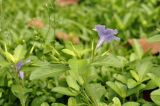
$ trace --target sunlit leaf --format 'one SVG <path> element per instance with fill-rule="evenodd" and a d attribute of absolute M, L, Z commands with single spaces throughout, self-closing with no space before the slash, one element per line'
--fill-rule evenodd
<path fill-rule="evenodd" d="M 67 66 L 65 65 L 57 64 L 52 65 L 47 66 L 37 67 L 32 73 L 31 71 L 30 80 L 43 79 L 50 77 L 54 77 L 62 73 L 67 70 Z"/>
<path fill-rule="evenodd" d="M 154 102 L 155 103 L 158 105 L 160 105 L 160 89 L 158 89 L 151 92 L 151 98 Z"/>

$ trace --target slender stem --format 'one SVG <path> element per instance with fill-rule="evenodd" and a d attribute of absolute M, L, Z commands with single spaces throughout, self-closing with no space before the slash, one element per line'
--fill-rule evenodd
<path fill-rule="evenodd" d="M 94 42 L 92 42 L 92 50 L 91 61 L 94 62 L 95 53 L 96 49 L 94 46 Z"/>
<path fill-rule="evenodd" d="M 2 26 L 3 16 L 3 12 L 2 14 L 3 10 L 3 6 L 2 8 L 3 4 L 3 0 L 2 0 L 0 4 L 1 4 L 1 9 L 0 14 L 1 12 L 1 16 L 0 21 L 1 19 L 0 26 L 0 32 L 2 32 Z"/>
<path fill-rule="evenodd" d="M 56 17 L 55 16 L 56 16 L 54 12 L 54 17 L 53 16 L 54 20 L 53 19 L 54 23 L 53 21 L 54 25 L 54 29 L 53 27 L 54 32 L 54 36 L 55 36 L 55 32 L 56 24 Z M 54 9 L 54 11 L 56 11 L 55 8 L 56 10 L 55 4 L 55 0 L 53 0 L 54 2 L 52 6 Z"/>
<path fill-rule="evenodd" d="M 125 99 L 124 97 L 122 102 L 125 103 Z"/>
<path fill-rule="evenodd" d="M 48 2 L 50 1 L 46 0 L 46 7 L 48 11 L 48 20 L 49 26 L 48 30 L 46 34 L 48 36 L 50 29 L 51 24 L 49 23 L 51 23 L 50 20 L 51 22 L 50 17 L 50 12 L 48 6 Z"/>
<path fill-rule="evenodd" d="M 139 90 L 136 95 L 137 101 L 139 98 Z"/>

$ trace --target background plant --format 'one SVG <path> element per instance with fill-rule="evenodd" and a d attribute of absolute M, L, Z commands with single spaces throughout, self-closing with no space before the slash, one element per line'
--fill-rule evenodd
<path fill-rule="evenodd" d="M 141 105 L 145 106 L 160 105 L 159 101 L 159 88 L 160 56 L 153 56 L 149 53 L 144 53 L 135 39 L 133 49 L 127 45 L 127 40 L 130 38 L 135 38 L 146 37 L 153 41 L 160 41 L 159 39 L 160 9 L 158 0 L 143 1 L 141 0 L 134 1 L 122 0 L 95 0 L 89 1 L 85 0 L 81 0 L 79 4 L 65 7 L 60 7 L 51 0 L 40 0 L 36 1 L 26 0 L 22 1 L 18 0 L 13 1 L 9 0 L 1 1 L 1 18 L 0 41 L 0 104 L 6 106 L 14 105 L 39 106 L 58 106 L 62 106 L 66 105 L 71 106 L 75 106 L 79 105 L 86 106 L 107 106 L 126 106 L 130 105 L 137 106 Z M 98 40 L 98 36 L 96 32 L 92 30 L 96 24 L 102 24 L 110 28 L 118 29 L 120 34 L 116 35 L 121 38 L 121 42 L 115 42 L 104 44 L 102 47 L 95 51 L 95 45 Z M 65 32 L 72 36 L 80 37 L 80 44 L 76 45 L 66 41 L 58 41 L 55 37 L 56 32 Z M 39 19 L 44 23 L 44 28 L 29 27 L 27 23 L 34 18 Z M 24 79 L 20 79 L 16 70 L 17 63 L 21 61 L 24 63 L 29 59 L 31 61 L 20 68 L 24 73 Z M 146 96 L 146 91 L 150 92 L 151 96 Z"/>

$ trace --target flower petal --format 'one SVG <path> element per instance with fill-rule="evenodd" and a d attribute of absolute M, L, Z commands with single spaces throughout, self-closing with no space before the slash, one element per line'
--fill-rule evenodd
<path fill-rule="evenodd" d="M 115 40 L 119 41 L 120 39 L 121 38 L 111 35 L 107 35 L 109 36 L 105 36 L 105 39 L 104 37 L 105 41 L 109 42 Z"/>
<path fill-rule="evenodd" d="M 23 66 L 23 62 L 21 61 L 19 61 L 16 65 L 16 70 L 19 71 L 22 67 Z"/>
<path fill-rule="evenodd" d="M 96 25 L 96 30 L 98 33 L 99 37 L 100 37 L 98 42 L 96 48 L 99 48 L 103 43 L 103 42 L 107 41 L 105 42 L 110 42 L 114 40 L 118 40 L 116 41 L 120 40 L 120 38 L 115 36 L 114 35 L 118 34 L 118 30 L 114 29 L 116 30 L 112 29 L 107 28 L 106 30 L 104 25 Z"/>
<path fill-rule="evenodd" d="M 105 26 L 103 25 L 96 25 L 96 30 L 98 33 L 98 34 L 100 37 L 104 34 L 105 30 Z"/>
<path fill-rule="evenodd" d="M 24 77 L 24 72 L 23 71 L 19 71 L 19 75 L 20 79 L 23 79 Z"/>
<path fill-rule="evenodd" d="M 104 34 L 109 35 L 107 34 L 111 35 L 115 35 L 118 34 L 118 30 L 114 29 L 116 30 L 110 29 L 106 29 L 104 32 Z"/>
<path fill-rule="evenodd" d="M 98 48 L 102 45 L 105 40 L 105 39 L 100 38 L 96 46 L 96 48 Z"/>

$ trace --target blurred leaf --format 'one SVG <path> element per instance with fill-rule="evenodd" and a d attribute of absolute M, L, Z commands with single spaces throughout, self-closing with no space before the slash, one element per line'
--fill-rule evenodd
<path fill-rule="evenodd" d="M 137 86 L 128 90 L 127 91 L 127 96 L 133 95 L 134 94 L 139 93 L 139 91 L 145 88 L 145 85 L 143 84 L 141 84 Z"/>
<path fill-rule="evenodd" d="M 20 101 L 22 106 L 24 106 L 26 102 L 28 95 L 26 93 L 31 91 L 25 88 L 20 85 L 12 85 L 11 90 L 14 95 L 19 98 Z"/>
<path fill-rule="evenodd" d="M 122 105 L 123 106 L 139 106 L 141 105 L 137 102 L 127 102 Z"/>
<path fill-rule="evenodd" d="M 14 55 L 13 55 L 16 61 L 17 62 L 21 60 L 25 57 L 26 53 L 27 52 L 25 47 L 23 45 L 19 45 L 15 48 L 14 53 Z"/>
<path fill-rule="evenodd" d="M 134 39 L 133 41 L 134 43 L 133 47 L 135 54 L 136 52 L 137 59 L 141 59 L 143 55 L 143 50 L 141 46 L 140 45 L 137 40 Z"/>
<path fill-rule="evenodd" d="M 160 77 L 151 73 L 148 73 L 148 75 L 155 84 L 159 87 L 160 87 Z"/>
<path fill-rule="evenodd" d="M 48 106 L 50 105 L 46 102 L 44 102 L 39 106 Z"/>
<path fill-rule="evenodd" d="M 160 42 L 156 41 L 158 42 L 151 42 L 147 39 L 145 38 L 141 38 L 137 40 L 136 39 L 137 43 L 137 44 L 141 45 L 139 46 L 142 47 L 144 52 L 152 51 L 150 52 L 153 54 L 155 54 L 159 52 L 160 50 Z M 131 39 L 129 40 L 128 41 L 134 48 L 135 54 L 136 52 L 135 57 L 138 55 L 138 49 L 136 51 L 136 48 L 133 46 L 136 44 L 133 42 L 134 40 Z M 138 47 L 137 45 L 137 49 Z M 137 57 L 136 59 L 138 59 Z"/>
<path fill-rule="evenodd" d="M 51 106 L 66 106 L 64 104 L 60 103 L 52 103 Z"/>
<path fill-rule="evenodd" d="M 74 52 L 68 49 L 64 49 L 61 51 L 74 57 L 77 55 L 74 53 Z"/>
<path fill-rule="evenodd" d="M 125 98 L 127 94 L 126 89 L 127 91 L 127 87 L 121 83 L 119 82 L 114 82 L 116 83 L 109 81 L 105 83 L 120 96 L 123 98 Z"/>
<path fill-rule="evenodd" d="M 90 73 L 89 75 L 90 71 L 90 66 L 86 60 L 71 59 L 70 59 L 68 63 L 69 63 L 69 67 L 72 69 L 69 71 L 71 75 L 74 79 L 78 81 L 78 83 L 83 85 L 84 81 L 86 81 L 86 84 L 89 77 Z"/>
<path fill-rule="evenodd" d="M 75 98 L 71 97 L 68 99 L 68 106 L 77 106 L 77 103 Z"/>
<path fill-rule="evenodd" d="M 67 66 L 66 65 L 58 64 L 54 64 L 52 65 L 45 66 L 39 67 L 38 67 L 33 71 L 32 71 L 30 76 L 30 80 L 43 79 L 50 77 L 54 77 L 60 74 L 61 74 L 67 70 Z"/>
<path fill-rule="evenodd" d="M 160 105 L 160 89 L 158 89 L 151 92 L 151 98 L 155 104 L 156 103 L 158 105 Z"/>
<path fill-rule="evenodd" d="M 77 96 L 77 93 L 73 92 L 71 89 L 64 87 L 56 87 L 51 90 L 54 92 L 56 92 L 64 95 L 73 96 Z"/>
<path fill-rule="evenodd" d="M 120 102 L 119 98 L 115 97 L 112 99 L 113 103 L 111 106 L 121 106 L 121 102 Z"/>
<path fill-rule="evenodd" d="M 12 61 L 10 62 L 16 63 L 16 60 L 12 54 L 7 51 L 5 51 L 4 54 L 8 61 Z"/>
<path fill-rule="evenodd" d="M 71 76 L 67 76 L 66 79 L 68 86 L 78 91 L 80 90 L 80 88 L 76 81 L 77 80 L 74 80 Z"/>
<path fill-rule="evenodd" d="M 124 66 L 126 63 L 126 59 L 123 57 L 111 55 L 107 55 L 109 56 L 105 56 L 97 57 L 99 58 L 95 59 L 95 62 L 91 64 L 96 65 L 98 65 L 103 66 L 101 65 L 116 67 L 116 68 L 120 68 L 124 67 Z"/>
<path fill-rule="evenodd" d="M 149 73 L 150 70 L 152 66 L 152 63 L 149 61 L 142 61 L 142 64 L 141 61 L 138 65 L 137 63 L 136 69 L 138 73 L 139 79 L 141 82 L 145 81 L 148 73 Z"/>
<path fill-rule="evenodd" d="M 119 74 L 114 74 L 114 78 L 117 80 L 122 82 L 123 83 L 127 83 L 127 77 Z"/>
<path fill-rule="evenodd" d="M 98 84 L 87 84 L 85 87 L 86 92 L 90 97 L 90 99 L 91 97 L 94 102 L 96 105 L 99 101 L 100 102 L 101 97 L 105 94 L 106 90 L 105 91 L 105 87 L 100 84 L 96 83 Z"/>
<path fill-rule="evenodd" d="M 130 25 L 130 23 L 132 16 L 133 18 L 132 13 L 127 13 L 124 18 L 123 21 L 123 23 L 125 28 L 125 30 L 128 25 L 129 23 Z"/>
<path fill-rule="evenodd" d="M 0 72 L 0 87 L 8 85 L 7 84 L 7 72 L 6 71 L 8 70 L 2 69 Z"/>
<path fill-rule="evenodd" d="M 157 85 L 154 80 L 152 80 L 148 81 L 148 83 L 146 85 L 145 90 L 149 90 L 153 89 L 157 87 Z M 158 81 L 158 80 L 157 79 L 157 81 Z"/>
<path fill-rule="evenodd" d="M 116 14 L 114 14 L 114 17 L 116 21 L 118 26 L 119 26 L 120 29 L 124 30 L 125 27 L 121 18 Z"/>
<path fill-rule="evenodd" d="M 31 105 L 32 106 L 41 106 L 42 103 L 47 100 L 48 97 L 46 96 L 38 96 L 40 97 L 35 97 L 32 102 Z"/>
<path fill-rule="evenodd" d="M 148 39 L 149 42 L 160 42 L 160 35 L 155 35 L 149 38 Z"/>
<path fill-rule="evenodd" d="M 134 80 L 132 79 L 128 79 L 127 84 L 128 88 L 133 88 L 139 84 Z"/>
<path fill-rule="evenodd" d="M 137 81 L 139 81 L 140 80 L 137 72 L 133 70 L 130 70 L 130 72 L 133 78 Z"/>

